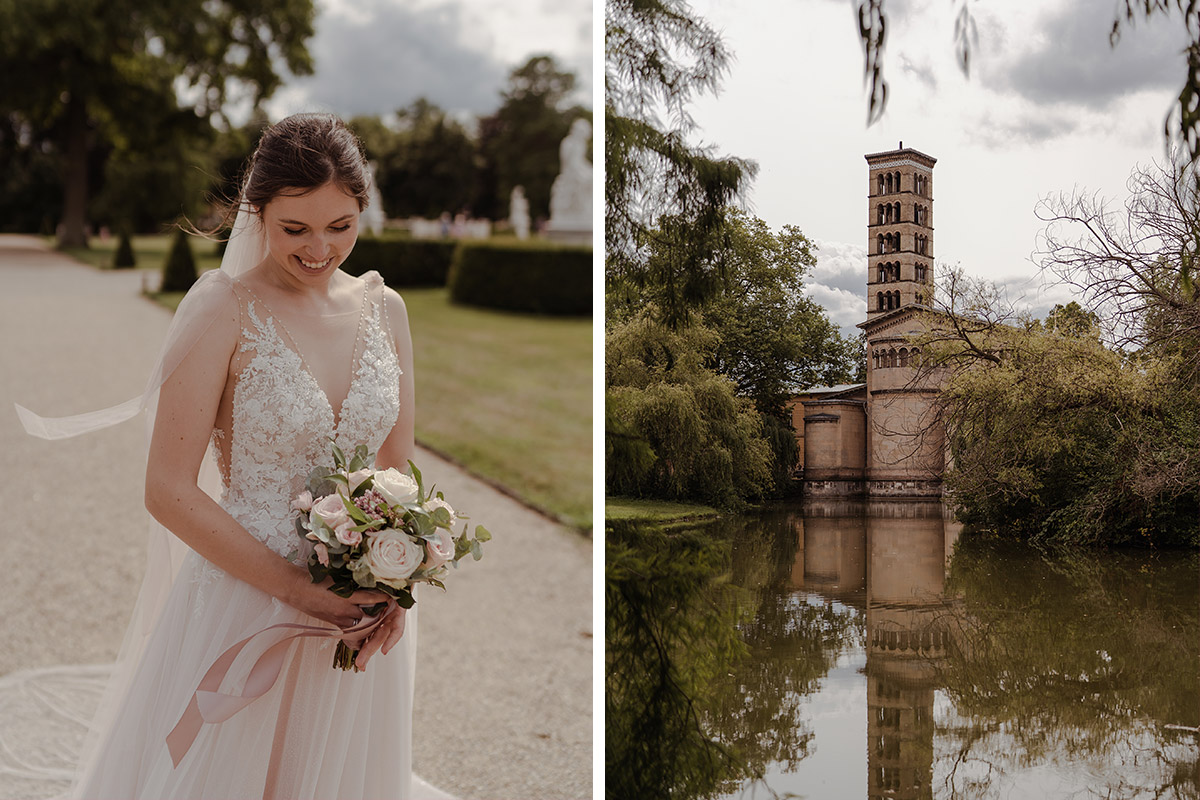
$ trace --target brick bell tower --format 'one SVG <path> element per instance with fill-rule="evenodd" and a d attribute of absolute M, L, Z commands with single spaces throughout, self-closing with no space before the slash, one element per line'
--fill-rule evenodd
<path fill-rule="evenodd" d="M 867 321 L 907 305 L 929 306 L 933 288 L 933 218 L 932 171 L 937 159 L 913 149 L 904 147 L 902 142 L 897 150 L 865 155 L 869 167 L 867 313 Z"/>

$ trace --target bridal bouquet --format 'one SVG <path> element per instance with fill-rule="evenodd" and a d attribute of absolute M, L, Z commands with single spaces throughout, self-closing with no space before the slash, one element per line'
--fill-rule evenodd
<path fill-rule="evenodd" d="M 456 512 L 440 493 L 425 492 L 419 469 L 409 460 L 409 473 L 392 468 L 377 470 L 367 467 L 374 460 L 365 445 L 359 445 L 350 459 L 335 443 L 332 447 L 334 468 L 319 467 L 310 472 L 307 487 L 292 503 L 299 514 L 295 523 L 298 534 L 311 543 L 313 551 L 306 562 L 314 583 L 332 578 L 331 590 L 345 598 L 358 588 L 376 589 L 389 595 L 404 609 L 414 604 L 411 586 L 426 582 L 445 589 L 442 580 L 451 566 L 469 554 L 477 561 L 482 557 L 481 545 L 492 537 L 483 526 L 475 526 L 474 536 L 468 537 L 466 523 L 457 536 L 452 528 L 466 516 Z M 340 640 L 333 666 L 357 671 L 356 650 Z M 383 610 L 383 604 L 366 610 L 371 617 Z"/>

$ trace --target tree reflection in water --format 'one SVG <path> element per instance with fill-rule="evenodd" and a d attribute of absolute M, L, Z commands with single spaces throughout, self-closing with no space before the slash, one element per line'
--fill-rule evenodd
<path fill-rule="evenodd" d="M 955 553 L 947 586 L 945 622 L 952 631 L 950 647 L 937 679 L 949 701 L 937 716 L 939 770 L 945 797 L 999 797 L 1022 786 L 1073 785 L 1085 796 L 1112 798 L 1192 798 L 1200 796 L 1200 761 L 1196 736 L 1167 726 L 1200 726 L 1200 649 L 1196 554 L 1113 552 L 1044 552 L 967 538 Z"/>
<path fill-rule="evenodd" d="M 830 605 L 799 602 L 787 585 L 798 533 L 789 525 L 742 518 L 709 525 L 702 531 L 674 532 L 630 525 L 614 526 L 606 534 L 606 793 L 609 798 L 703 798 L 734 789 L 746 779 L 760 777 L 768 763 L 794 763 L 805 757 L 811 736 L 801 714 L 800 697 L 812 691 L 848 641 L 862 637 L 853 614 Z"/>

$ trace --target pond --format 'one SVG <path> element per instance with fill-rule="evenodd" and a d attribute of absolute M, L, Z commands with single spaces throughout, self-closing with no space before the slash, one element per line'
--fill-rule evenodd
<path fill-rule="evenodd" d="M 772 509 L 685 531 L 623 526 L 608 531 L 606 777 L 609 797 L 743 798 L 794 795 L 817 798 L 1192 798 L 1200 796 L 1200 566 L 1195 553 L 1136 551 L 1049 552 L 961 535 L 961 527 L 938 503 L 824 501 Z"/>

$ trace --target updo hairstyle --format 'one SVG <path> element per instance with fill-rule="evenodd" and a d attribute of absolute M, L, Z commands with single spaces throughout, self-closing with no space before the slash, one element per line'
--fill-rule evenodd
<path fill-rule="evenodd" d="M 369 203 L 368 191 L 370 180 L 367 163 L 358 139 L 336 115 L 321 113 L 302 113 L 288 117 L 265 129 L 249 162 L 241 200 L 255 208 L 259 214 L 267 203 L 278 196 L 303 194 L 331 182 L 357 201 L 361 212 Z"/>

